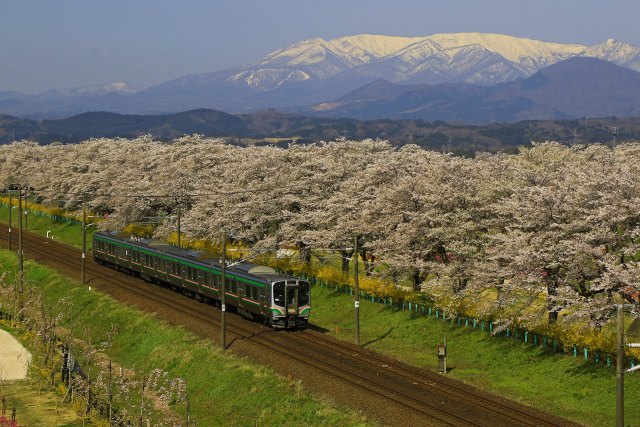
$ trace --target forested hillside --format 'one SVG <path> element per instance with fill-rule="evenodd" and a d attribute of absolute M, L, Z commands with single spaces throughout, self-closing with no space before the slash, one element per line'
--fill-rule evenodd
<path fill-rule="evenodd" d="M 18 140 L 30 140 L 45 144 L 54 142 L 75 143 L 91 138 L 108 137 L 134 138 L 149 134 L 156 139 L 166 141 L 186 135 L 197 134 L 212 137 L 224 137 L 235 144 L 244 145 L 260 145 L 277 144 L 283 147 L 294 141 L 305 144 L 344 137 L 355 140 L 371 138 L 388 140 L 394 146 L 415 144 L 425 148 L 473 156 L 476 151 L 505 152 L 516 152 L 518 146 L 530 146 L 531 142 L 557 141 L 564 144 L 609 142 L 613 140 L 612 128 L 616 128 L 618 142 L 639 140 L 640 136 L 640 118 L 609 118 L 555 121 L 523 121 L 512 123 L 496 123 L 479 126 L 453 122 L 413 120 L 362 120 L 309 117 L 270 110 L 251 114 L 229 114 L 214 110 L 201 109 L 166 115 L 125 115 L 102 112 L 86 113 L 71 117 L 54 120 L 37 121 L 0 115 L 0 144 Z"/>

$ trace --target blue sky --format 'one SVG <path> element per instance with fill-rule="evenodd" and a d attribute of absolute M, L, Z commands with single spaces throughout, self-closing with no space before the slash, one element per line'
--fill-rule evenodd
<path fill-rule="evenodd" d="M 34 93 L 46 90 L 122 81 L 140 86 L 146 86 L 188 74 L 221 70 L 257 59 L 270 52 L 304 39 L 319 37 L 327 39 L 363 33 L 405 36 L 421 36 L 445 32 L 492 32 L 563 43 L 594 44 L 612 38 L 640 45 L 640 32 L 637 28 L 640 2 L 613 0 L 438 0 L 208 0 L 0 0 L 0 90 L 15 90 Z"/>

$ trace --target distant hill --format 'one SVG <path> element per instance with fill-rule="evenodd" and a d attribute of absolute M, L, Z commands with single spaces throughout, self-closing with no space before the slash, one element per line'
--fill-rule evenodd
<path fill-rule="evenodd" d="M 0 115 L 0 144 L 23 139 L 37 141 L 44 144 L 53 142 L 72 143 L 95 137 L 134 137 L 149 134 L 155 139 L 167 140 L 193 133 L 226 138 L 233 144 L 274 144 L 285 147 L 290 143 L 312 143 L 345 137 L 356 140 L 375 138 L 388 139 L 393 145 L 416 144 L 425 148 L 450 151 L 460 154 L 472 154 L 476 151 L 514 151 L 518 146 L 529 145 L 531 141 L 553 140 L 570 144 L 611 141 L 611 126 L 618 127 L 618 141 L 640 140 L 640 118 L 609 118 L 553 121 L 520 121 L 513 123 L 496 123 L 484 125 L 472 125 L 456 122 L 382 119 L 363 121 L 354 119 L 311 117 L 267 110 L 251 114 L 234 115 L 212 110 L 200 109 L 165 115 L 126 115 L 100 112 L 86 113 L 65 119 L 37 121 Z"/>
<path fill-rule="evenodd" d="M 395 85 L 388 82 L 378 81 L 343 96 L 332 102 L 320 103 L 298 112 L 334 117 L 352 117 L 360 119 L 374 119 L 387 117 L 397 119 L 414 119 L 460 121 L 472 123 L 511 122 L 522 120 L 566 119 L 584 117 L 611 116 L 622 117 L 640 115 L 640 73 L 600 59 L 577 57 L 552 65 L 537 72 L 529 78 L 487 87 L 461 83 L 434 85 L 409 86 Z"/>

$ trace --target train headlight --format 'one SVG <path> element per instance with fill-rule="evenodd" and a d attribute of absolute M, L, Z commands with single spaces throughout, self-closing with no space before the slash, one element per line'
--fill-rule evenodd
<path fill-rule="evenodd" d="M 289 313 L 287 314 L 297 314 L 296 311 L 298 311 L 294 308 L 289 308 L 287 312 Z"/>

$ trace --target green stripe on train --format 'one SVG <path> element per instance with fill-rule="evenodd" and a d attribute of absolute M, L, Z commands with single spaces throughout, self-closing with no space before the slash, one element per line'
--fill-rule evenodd
<path fill-rule="evenodd" d="M 170 261 L 178 262 L 179 264 L 189 266 L 203 271 L 210 272 L 219 276 L 221 276 L 221 271 L 214 270 L 188 261 L 181 258 L 176 258 L 157 252 L 152 251 L 120 241 L 120 240 L 113 239 L 103 236 L 98 236 L 94 236 L 95 240 L 100 240 L 111 243 L 115 243 L 123 247 L 133 249 L 140 252 Z M 264 288 L 266 288 L 266 284 L 235 275 L 226 271 L 225 276 L 229 278 L 233 278 L 237 280 Z"/>

